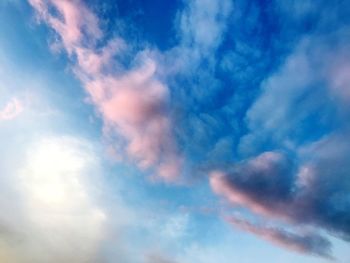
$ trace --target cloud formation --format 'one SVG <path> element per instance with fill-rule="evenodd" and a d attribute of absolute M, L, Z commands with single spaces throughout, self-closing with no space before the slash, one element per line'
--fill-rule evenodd
<path fill-rule="evenodd" d="M 295 234 L 300 237 L 299 228 L 312 227 L 324 230 L 329 234 L 348 240 L 350 235 L 350 206 L 348 177 L 350 172 L 349 161 L 349 145 L 346 138 L 349 137 L 348 82 L 347 77 L 349 52 L 349 23 L 334 16 L 322 16 L 331 9 L 334 15 L 349 11 L 348 5 L 337 4 L 329 6 L 325 3 L 316 9 L 311 0 L 303 3 L 278 3 L 278 10 L 286 16 L 286 20 L 297 25 L 309 18 L 314 24 L 313 32 L 302 36 L 290 53 L 272 75 L 267 74 L 260 84 L 260 91 L 245 112 L 242 124 L 248 129 L 240 136 L 237 145 L 237 159 L 228 164 L 216 166 L 217 171 L 210 174 L 210 183 L 214 192 L 222 196 L 231 204 L 245 209 L 259 217 L 281 223 L 295 229 Z M 276 229 L 268 229 L 264 226 L 258 226 L 244 221 L 234 224 L 258 235 L 269 236 L 285 243 L 287 239 L 296 241 L 299 237 L 292 238 L 281 226 L 276 233 Z M 320 247 L 315 250 L 322 251 L 324 244 L 319 243 Z M 312 248 L 309 252 L 320 255 Z M 331 244 L 327 240 L 327 245 L 330 249 Z"/>
<path fill-rule="evenodd" d="M 207 57 L 219 47 L 224 38 L 228 23 L 227 23 L 233 7 L 232 2 L 227 0 L 221 1 L 197 0 L 192 0 L 187 3 L 179 18 L 179 23 L 180 47 L 182 47 L 182 52 L 190 56 L 195 60 L 200 60 L 203 55 Z M 184 48 L 188 48 L 187 53 Z"/>
<path fill-rule="evenodd" d="M 53 1 L 31 0 L 31 5 L 36 9 L 40 19 L 44 20 L 59 36 L 68 54 L 77 60 L 74 66 L 77 77 L 81 79 L 90 98 L 104 121 L 107 137 L 111 139 L 112 147 L 117 151 L 125 147 L 125 152 L 143 169 L 154 168 L 157 175 L 168 181 L 173 181 L 179 176 L 181 167 L 181 158 L 178 153 L 175 142 L 172 137 L 172 124 L 167 113 L 168 87 L 157 79 L 157 63 L 152 57 L 150 52 L 140 51 L 130 69 L 125 68 L 118 71 L 113 70 L 118 61 L 113 60 L 126 45 L 122 39 L 117 38 L 109 40 L 105 46 L 98 48 L 95 44 L 103 38 L 97 17 L 80 1 Z M 122 137 L 117 139 L 116 134 Z"/>
<path fill-rule="evenodd" d="M 233 171 L 224 173 L 220 172 L 212 172 L 210 179 L 210 183 L 215 193 L 225 196 L 231 203 L 250 208 L 253 212 L 267 216 L 284 216 L 285 211 L 285 203 L 288 202 L 291 196 L 293 173 L 292 166 L 286 158 L 282 154 L 275 152 L 265 152 L 257 157 L 239 165 L 233 166 Z"/>
<path fill-rule="evenodd" d="M 285 158 L 281 153 L 273 152 L 266 152 L 245 162 L 236 165 L 229 171 L 212 173 L 210 180 L 211 185 L 214 192 L 224 197 L 233 205 L 245 208 L 252 212 L 265 218 L 273 219 L 294 226 L 310 225 L 316 227 L 320 227 L 337 236 L 348 240 L 350 235 L 350 227 L 349 198 L 348 193 L 350 189 L 346 179 L 350 169 L 347 158 L 350 148 L 343 135 L 329 137 L 320 141 L 303 150 L 303 155 L 313 154 L 312 159 L 297 167 L 291 162 L 287 162 Z M 269 234 L 262 230 L 248 226 L 248 230 L 260 235 Z M 308 252 L 314 253 L 313 249 L 323 251 L 323 242 L 320 248 L 315 247 Z M 275 237 L 275 233 L 271 233 L 274 238 L 283 238 L 284 234 L 280 237 Z"/>
<path fill-rule="evenodd" d="M 314 227 L 348 240 L 350 235 L 349 171 L 349 101 L 349 25 L 346 4 L 328 4 L 324 1 L 316 6 L 313 1 L 282 3 L 271 1 L 262 7 L 260 1 L 235 1 L 235 6 L 229 1 L 194 0 L 185 3 L 176 20 L 177 44 L 163 53 L 155 49 L 143 48 L 135 53 L 131 44 L 121 37 L 108 38 L 100 28 L 98 18 L 80 1 L 30 0 L 40 19 L 49 25 L 60 39 L 53 44 L 64 47 L 72 63 L 73 71 L 82 83 L 104 124 L 104 135 L 111 144 L 113 151 L 125 153 L 142 169 L 150 169 L 167 181 L 176 181 L 184 165 L 188 174 L 204 173 L 216 169 L 210 176 L 210 184 L 214 192 L 230 202 L 260 217 L 288 225 L 292 228 Z M 282 228 L 259 226 L 244 220 L 231 219 L 231 223 L 247 231 L 296 251 L 331 258 L 331 243 L 317 233 L 305 234 L 297 230 L 290 232 Z M 126 53 L 129 61 L 125 62 Z"/>

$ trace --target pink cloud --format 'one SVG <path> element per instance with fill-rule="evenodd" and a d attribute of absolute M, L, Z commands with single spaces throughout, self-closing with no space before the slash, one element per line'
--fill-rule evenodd
<path fill-rule="evenodd" d="M 74 70 L 78 77 L 83 83 L 92 103 L 96 107 L 104 122 L 108 137 L 113 138 L 115 133 L 121 135 L 125 143 L 124 151 L 129 156 L 143 169 L 154 169 L 158 175 L 167 180 L 174 180 L 180 174 L 181 158 L 178 154 L 172 134 L 172 126 L 166 110 L 169 97 L 168 87 L 159 81 L 156 76 L 157 64 L 147 52 L 141 52 L 138 57 L 141 65 L 128 70 L 122 69 L 116 73 L 114 57 L 127 47 L 125 42 L 118 38 L 110 40 L 103 48 L 96 48 L 95 43 L 102 35 L 96 16 L 84 6 L 81 1 L 56 0 L 45 1 L 41 0 L 28 0 L 37 11 L 40 17 L 59 35 L 68 54 L 76 57 L 77 61 L 74 65 Z M 50 13 L 49 6 L 55 8 L 59 16 Z"/>
<path fill-rule="evenodd" d="M 85 32 L 90 38 L 95 40 L 101 37 L 102 33 L 98 25 L 98 21 L 95 15 L 87 9 L 83 3 L 79 0 L 75 0 L 71 1 L 67 0 L 51 0 L 47 1 L 43 0 L 29 0 L 29 2 L 37 11 L 41 19 L 42 19 L 50 25 L 52 29 L 56 31 L 61 38 L 64 46 L 69 54 L 74 53 L 74 49 L 81 45 L 81 41 Z M 49 7 L 55 8 L 60 15 L 59 17 L 53 15 L 48 11 Z"/>
<path fill-rule="evenodd" d="M 276 213 L 274 210 L 270 209 L 263 204 L 260 203 L 253 197 L 248 193 L 228 181 L 226 174 L 219 172 L 213 172 L 210 177 L 210 183 L 211 187 L 215 193 L 224 197 L 231 203 L 235 205 L 248 208 L 254 212 L 263 215 L 271 217 Z"/>
<path fill-rule="evenodd" d="M 346 195 L 346 189 L 342 189 L 344 196 L 333 193 L 334 186 L 342 187 L 349 161 L 343 156 L 348 156 L 349 148 L 345 134 L 323 139 L 301 150 L 302 156 L 312 156 L 312 159 L 305 163 L 298 165 L 280 153 L 265 152 L 251 159 L 237 163 L 224 172 L 213 172 L 210 177 L 210 184 L 213 191 L 227 200 L 230 204 L 244 208 L 256 216 L 294 226 L 309 226 L 320 227 L 342 238 L 348 237 L 348 215 Z M 279 243 L 292 249 L 303 249 L 293 242 L 304 243 L 310 239 L 272 229 L 261 227 L 234 220 L 242 229 L 263 237 L 271 241 Z M 340 178 L 335 178 L 334 176 L 340 173 Z M 319 242 L 313 239 L 309 242 Z"/>
<path fill-rule="evenodd" d="M 121 134 L 127 141 L 127 145 L 126 149 L 127 153 L 135 159 L 141 168 L 149 168 L 153 166 L 158 166 L 157 170 L 162 177 L 171 180 L 175 178 L 179 173 L 179 168 L 181 161 L 177 154 L 176 148 L 171 133 L 171 123 L 165 113 L 169 94 L 167 87 L 158 81 L 154 76 L 156 68 L 155 62 L 146 58 L 142 66 L 130 71 L 121 77 L 104 75 L 94 80 L 86 83 L 86 88 L 90 95 L 92 101 L 97 107 L 102 116 L 106 126 L 111 130 Z"/>
<path fill-rule="evenodd" d="M 291 217 L 285 210 L 286 206 L 292 205 L 286 199 L 288 195 L 289 187 L 288 179 L 289 173 L 288 161 L 279 153 L 275 152 L 264 152 L 264 153 L 243 163 L 237 164 L 232 176 L 228 173 L 219 171 L 215 171 L 210 174 L 210 185 L 215 194 L 225 197 L 233 205 L 247 208 L 257 214 L 273 218 L 277 217 L 291 222 Z"/>
<path fill-rule="evenodd" d="M 16 98 L 13 98 L 8 102 L 2 110 L 0 110 L 0 120 L 10 120 L 15 118 L 20 114 L 22 113 L 23 109 L 23 105 L 21 101 Z"/>
<path fill-rule="evenodd" d="M 225 219 L 231 224 L 240 229 L 258 236 L 281 247 L 301 253 L 305 253 L 312 254 L 320 256 L 331 259 L 331 244 L 328 240 L 321 236 L 316 233 L 298 233 L 290 232 L 280 228 L 272 227 L 268 226 L 256 225 L 246 220 L 235 217 L 229 217 Z"/>
<path fill-rule="evenodd" d="M 108 42 L 106 46 L 105 46 L 100 50 L 95 50 L 90 48 L 80 47 L 76 47 L 75 51 L 77 58 L 79 69 L 88 74 L 93 75 L 97 75 L 101 74 L 104 68 L 112 67 L 113 58 L 115 55 L 126 49 L 126 44 L 123 39 L 115 38 Z"/>

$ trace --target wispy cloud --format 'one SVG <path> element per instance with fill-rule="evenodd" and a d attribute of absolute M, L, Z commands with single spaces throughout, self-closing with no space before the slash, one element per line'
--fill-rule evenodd
<path fill-rule="evenodd" d="M 303 253 L 313 254 L 330 259 L 332 259 L 331 252 L 331 243 L 325 238 L 315 233 L 311 233 L 299 234 L 287 231 L 280 228 L 256 225 L 246 220 L 234 217 L 225 219 L 230 223 L 241 230 L 249 232 L 260 237 L 278 245 L 279 246 L 285 247 L 288 249 Z"/>
<path fill-rule="evenodd" d="M 199 56 L 207 55 L 218 48 L 223 40 L 228 26 L 228 20 L 233 8 L 232 2 L 227 0 L 221 1 L 197 0 L 192 0 L 187 3 L 179 18 L 180 20 L 180 32 L 179 32 L 182 45 L 191 49 L 192 54 L 195 54 Z"/>
<path fill-rule="evenodd" d="M 3 120 L 10 120 L 15 118 L 22 113 L 23 109 L 24 109 L 23 104 L 20 100 L 16 98 L 12 98 L 5 106 L 1 111 L 0 109 L 0 121 Z"/>
<path fill-rule="evenodd" d="M 97 17 L 87 9 L 86 6 L 79 1 L 70 1 L 62 0 L 64 1 L 54 0 L 47 1 L 39 0 L 29 0 L 29 2 L 37 11 L 40 19 L 42 19 L 50 25 L 60 36 L 64 46 L 70 55 L 74 50 L 74 49 L 80 46 L 86 33 L 90 38 L 95 39 L 99 38 L 102 33 L 98 25 Z M 54 6 L 62 17 L 54 16 L 51 14 L 49 9 L 52 4 Z"/>
<path fill-rule="evenodd" d="M 157 175 L 172 182 L 180 174 L 181 158 L 178 153 L 176 145 L 172 137 L 172 125 L 167 113 L 168 87 L 157 79 L 157 63 L 152 57 L 150 52 L 141 51 L 135 60 L 136 65 L 129 69 L 124 69 L 114 72 L 113 67 L 117 62 L 112 61 L 124 45 L 122 39 L 112 39 L 102 48 L 97 48 L 96 43 L 103 37 L 96 17 L 81 1 L 49 1 L 33 0 L 29 2 L 37 11 L 40 18 L 46 22 L 60 37 L 68 54 L 77 57 L 77 63 L 73 62 L 76 71 L 91 99 L 103 119 L 109 138 L 114 138 L 118 135 L 122 135 L 121 143 L 117 144 L 117 140 L 111 139 L 111 143 L 115 143 L 114 149 L 124 148 L 125 152 L 143 169 L 154 168 Z M 52 12 L 53 7 L 57 13 Z"/>

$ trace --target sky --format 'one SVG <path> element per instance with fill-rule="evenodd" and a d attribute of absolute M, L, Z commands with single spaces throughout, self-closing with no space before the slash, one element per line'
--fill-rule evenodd
<path fill-rule="evenodd" d="M 345 0 L 285 0 L 172 0 L 0 0 L 0 261 L 8 263 L 233 263 L 298 262 L 303 263 L 350 262 L 350 2 Z"/>

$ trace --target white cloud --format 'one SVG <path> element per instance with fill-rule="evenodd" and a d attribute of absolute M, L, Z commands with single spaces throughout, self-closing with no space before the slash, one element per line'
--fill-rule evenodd
<path fill-rule="evenodd" d="M 27 156 L 23 164 L 17 173 L 2 175 L 1 181 L 10 182 L 16 198 L 8 200 L 14 210 L 1 217 L 1 222 L 4 232 L 1 239 L 0 254 L 10 262 L 95 262 L 100 243 L 103 237 L 104 225 L 106 218 L 104 211 L 97 204 L 89 188 L 93 182 L 93 174 L 99 171 L 99 162 L 90 144 L 80 139 L 69 137 L 53 137 L 40 140 L 27 149 Z M 5 211 L 6 207 L 3 207 L 5 203 L 1 202 L 1 210 Z"/>
<path fill-rule="evenodd" d="M 221 1 L 201 0 L 194 0 L 189 2 L 188 6 L 182 14 L 180 22 L 180 26 L 182 41 L 186 44 L 203 50 L 204 51 L 208 51 L 208 49 L 215 49 L 221 42 L 227 27 L 227 20 L 232 10 L 232 3 L 228 0 Z"/>

